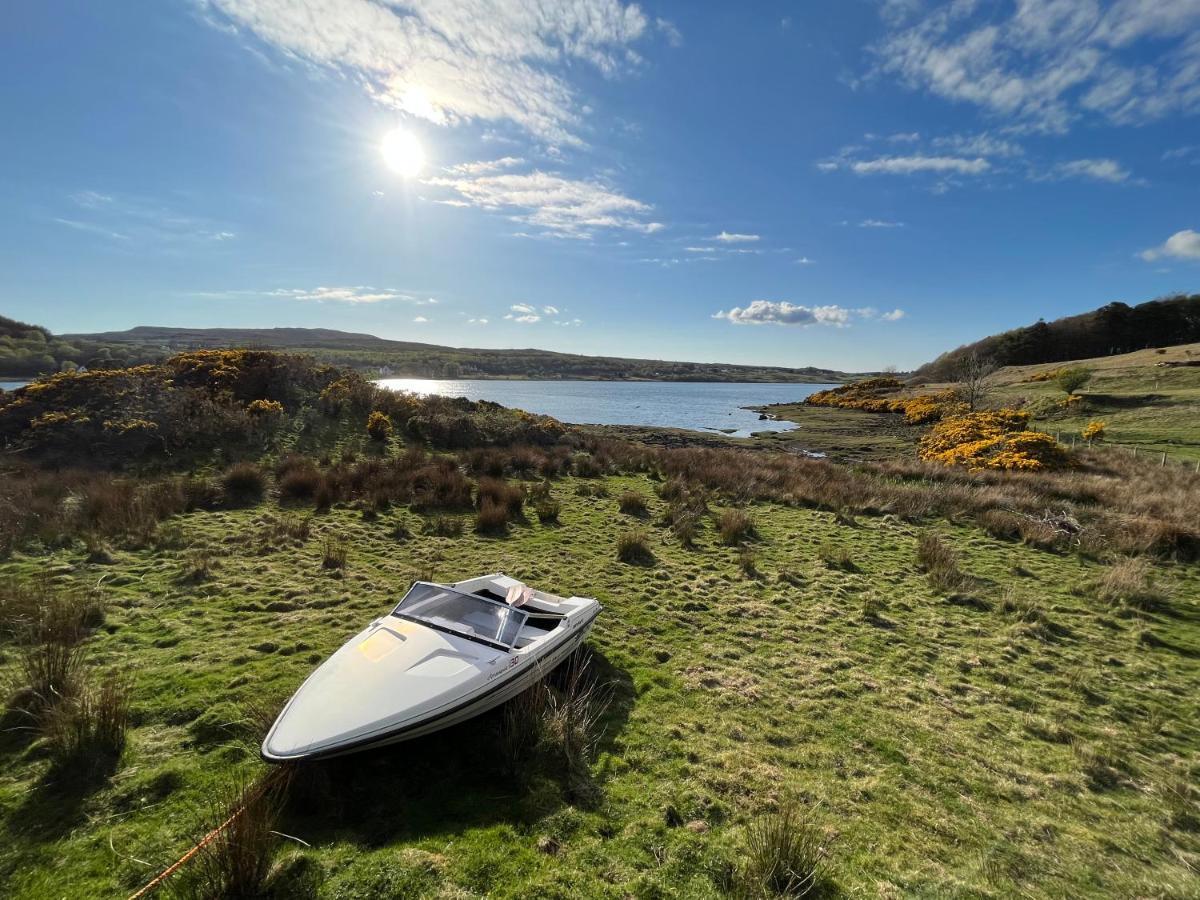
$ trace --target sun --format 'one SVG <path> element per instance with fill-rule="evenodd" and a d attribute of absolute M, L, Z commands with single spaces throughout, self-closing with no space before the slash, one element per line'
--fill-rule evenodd
<path fill-rule="evenodd" d="M 407 179 L 418 175 L 424 166 L 425 160 L 424 152 L 416 136 L 406 129 L 401 127 L 391 130 L 383 137 L 380 148 L 384 161 L 391 170 Z"/>

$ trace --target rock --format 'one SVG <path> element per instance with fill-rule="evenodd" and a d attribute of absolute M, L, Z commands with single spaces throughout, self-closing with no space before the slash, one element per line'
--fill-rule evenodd
<path fill-rule="evenodd" d="M 702 834 L 706 833 L 711 829 L 707 822 L 698 819 L 690 821 L 684 826 L 687 831 L 698 834 Z"/>

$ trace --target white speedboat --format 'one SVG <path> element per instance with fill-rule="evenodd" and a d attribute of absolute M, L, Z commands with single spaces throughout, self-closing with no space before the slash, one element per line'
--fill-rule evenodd
<path fill-rule="evenodd" d="M 281 712 L 262 743 L 262 757 L 270 762 L 282 762 L 329 757 L 403 741 L 449 727 L 507 701 L 535 683 L 582 644 L 602 607 L 594 598 L 560 597 L 530 588 L 500 573 L 450 584 L 415 583 L 391 613 L 376 620 L 340 648 L 308 677 Z"/>

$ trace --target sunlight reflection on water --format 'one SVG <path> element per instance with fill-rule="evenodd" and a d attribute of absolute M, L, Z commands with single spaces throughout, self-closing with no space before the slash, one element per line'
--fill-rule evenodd
<path fill-rule="evenodd" d="M 390 378 L 377 381 L 381 386 L 394 390 L 491 401 L 536 413 L 548 415 L 567 423 L 657 426 L 726 433 L 745 438 L 755 431 L 789 431 L 796 427 L 794 423 L 758 419 L 759 414 L 741 407 L 799 401 L 812 393 L 835 385 L 807 384 L 686 382 L 536 381 L 450 380 Z"/>

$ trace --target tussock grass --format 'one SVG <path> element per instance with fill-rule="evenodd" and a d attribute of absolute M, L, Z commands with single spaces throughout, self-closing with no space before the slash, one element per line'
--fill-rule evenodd
<path fill-rule="evenodd" d="M 634 565 L 650 566 L 656 561 L 650 546 L 648 532 L 642 528 L 634 528 L 622 532 L 617 538 L 617 557 L 620 561 Z"/>
<path fill-rule="evenodd" d="M 334 537 L 326 537 L 322 544 L 322 558 L 321 563 L 323 568 L 333 570 L 341 570 L 346 567 L 348 559 L 348 546 L 342 539 Z"/>
<path fill-rule="evenodd" d="M 439 537 L 460 537 L 464 532 L 464 525 L 461 517 L 446 515 L 438 515 L 426 520 L 424 528 L 424 534 Z"/>
<path fill-rule="evenodd" d="M 51 759 L 59 769 L 94 774 L 112 770 L 124 748 L 129 720 L 129 686 L 126 678 L 109 673 L 96 684 L 81 677 L 79 686 L 61 702 L 46 710 L 41 725 Z"/>
<path fill-rule="evenodd" d="M 753 539 L 757 536 L 756 524 L 751 516 L 742 509 L 725 509 L 719 515 L 717 521 L 717 527 L 721 542 L 729 546 L 734 546 Z"/>
<path fill-rule="evenodd" d="M 1154 611 L 1168 608 L 1168 595 L 1154 582 L 1152 565 L 1143 557 L 1124 557 L 1112 563 L 1097 581 L 1095 587 L 1096 595 L 1103 601 L 1144 611 Z"/>
<path fill-rule="evenodd" d="M 817 547 L 817 556 L 829 569 L 848 572 L 853 572 L 857 569 L 852 552 L 848 548 L 830 541 L 824 541 Z"/>
<path fill-rule="evenodd" d="M 558 523 L 561 511 L 561 504 L 556 500 L 550 497 L 545 497 L 537 500 L 535 504 L 535 512 L 539 520 L 543 524 L 553 524 Z"/>
<path fill-rule="evenodd" d="M 195 857 L 179 877 L 177 888 L 184 896 L 201 900 L 262 897 L 266 895 L 274 859 L 280 843 L 275 827 L 285 805 L 290 772 L 282 769 L 275 769 L 252 780 L 241 775 L 229 786 L 214 792 L 208 802 L 208 822 L 204 833 L 225 825 Z"/>
<path fill-rule="evenodd" d="M 499 503 L 490 496 L 483 496 L 478 510 L 475 517 L 475 530 L 480 533 L 489 533 L 493 534 L 502 533 L 506 530 L 509 522 L 510 514 L 509 508 L 504 503 Z"/>
<path fill-rule="evenodd" d="M 225 497 L 230 504 L 238 506 L 251 505 L 261 502 L 267 490 L 267 476 L 257 465 L 246 462 L 236 464 L 226 471 L 222 478 L 222 486 Z"/>
<path fill-rule="evenodd" d="M 945 592 L 959 591 L 969 584 L 969 578 L 959 569 L 959 555 L 945 540 L 939 533 L 933 530 L 924 530 L 919 534 L 916 554 L 919 567 L 925 572 L 930 583 L 935 589 Z"/>
<path fill-rule="evenodd" d="M 648 513 L 648 509 L 645 496 L 639 492 L 635 491 L 624 491 L 618 499 L 618 505 L 621 512 L 625 514 L 637 517 L 645 517 Z"/>
<path fill-rule="evenodd" d="M 779 809 L 760 816 L 747 827 L 742 852 L 742 861 L 737 871 L 735 895 L 746 900 L 770 900 L 774 898 L 820 897 L 830 894 L 832 886 L 828 865 L 828 852 L 823 832 L 813 821 L 810 813 L 794 801 L 787 801 Z"/>

